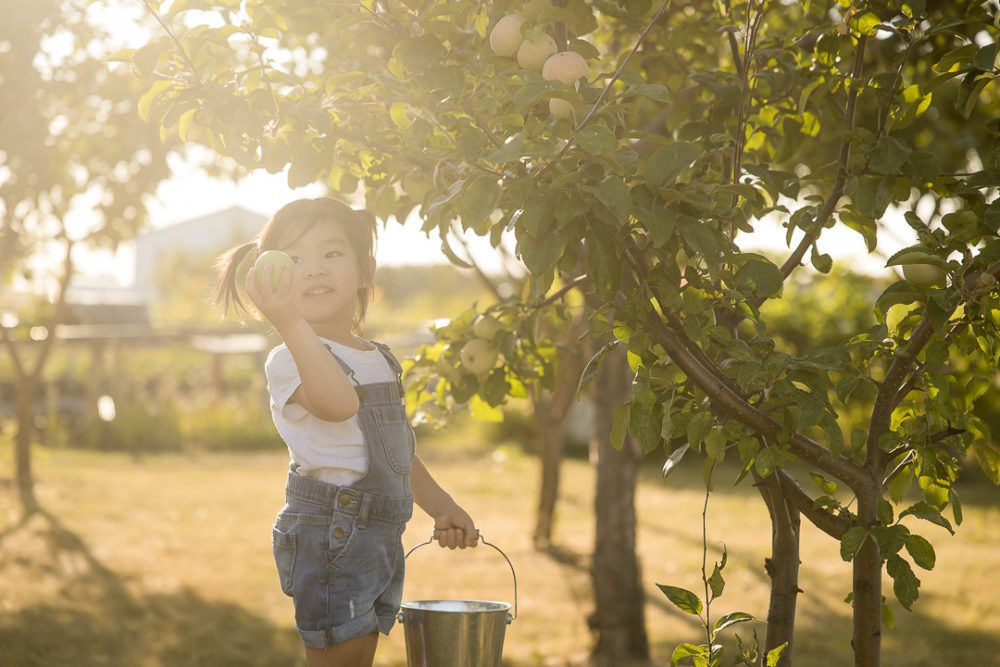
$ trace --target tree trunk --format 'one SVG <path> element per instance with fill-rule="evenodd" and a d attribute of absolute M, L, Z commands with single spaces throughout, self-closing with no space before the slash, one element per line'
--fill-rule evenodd
<path fill-rule="evenodd" d="M 765 562 L 765 568 L 771 580 L 770 595 L 765 643 L 765 653 L 787 643 L 778 667 L 791 667 L 797 597 L 800 591 L 798 584 L 800 561 L 800 512 L 786 500 L 778 476 L 772 474 L 764 480 L 754 473 L 758 489 L 768 509 L 771 519 L 772 541 L 772 555 Z"/>
<path fill-rule="evenodd" d="M 540 455 L 541 471 L 540 487 L 535 529 L 533 535 L 534 547 L 539 550 L 547 549 L 551 543 L 555 506 L 558 495 L 563 445 L 563 429 L 561 423 L 556 423 L 547 409 L 549 401 L 537 401 L 535 407 L 535 423 Z"/>
<path fill-rule="evenodd" d="M 34 428 L 35 408 L 34 403 L 37 392 L 38 383 L 36 378 L 21 378 L 16 387 L 16 402 L 17 424 L 15 439 L 15 468 L 18 491 L 24 518 L 38 510 L 38 504 L 34 489 L 34 481 L 32 469 L 31 448 L 35 427 Z"/>
<path fill-rule="evenodd" d="M 636 535 L 635 492 L 638 463 L 642 456 L 641 447 L 628 435 L 621 450 L 616 450 L 611 442 L 614 408 L 629 399 L 630 380 L 624 348 L 620 347 L 609 354 L 596 379 L 593 398 L 595 409 L 595 434 L 597 446 L 597 485 L 595 502 L 596 536 L 592 574 L 595 594 L 596 609 L 591 624 L 598 634 L 592 657 L 600 664 L 621 665 L 631 662 L 649 662 L 649 650 L 644 617 L 644 595 L 636 549 Z"/>
<path fill-rule="evenodd" d="M 584 355 L 578 350 L 560 349 L 557 354 L 557 374 L 553 390 L 542 395 L 534 401 L 533 414 L 538 441 L 541 464 L 541 479 L 536 526 L 533 537 L 536 549 L 543 550 L 551 545 L 555 506 L 558 496 L 561 464 L 564 445 L 565 424 L 573 404 L 577 399 L 577 390 L 585 362 Z M 582 334 L 581 317 L 571 328 L 568 337 L 577 337 Z"/>
<path fill-rule="evenodd" d="M 882 599 L 882 560 L 875 540 L 870 537 L 864 541 L 853 562 L 853 637 L 852 642 L 855 659 L 855 667 L 880 667 Z M 876 524 L 876 507 L 879 496 L 874 493 L 858 495 L 858 518 L 861 525 L 868 528 Z"/>

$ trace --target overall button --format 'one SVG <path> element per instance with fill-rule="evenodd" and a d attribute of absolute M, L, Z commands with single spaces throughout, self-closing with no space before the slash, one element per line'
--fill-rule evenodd
<path fill-rule="evenodd" d="M 357 503 L 358 501 L 352 497 L 347 495 L 341 495 L 339 501 L 339 502 L 342 507 L 346 507 Z"/>
<path fill-rule="evenodd" d="M 342 539 L 349 536 L 349 532 L 338 526 L 334 529 L 333 534 L 336 539 Z"/>

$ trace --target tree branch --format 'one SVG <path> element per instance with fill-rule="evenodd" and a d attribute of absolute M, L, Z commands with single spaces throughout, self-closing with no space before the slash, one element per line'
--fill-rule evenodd
<path fill-rule="evenodd" d="M 712 401 L 713 409 L 732 417 L 766 438 L 773 441 L 783 429 L 779 423 L 765 415 L 735 392 L 706 367 L 686 348 L 678 342 L 670 328 L 654 314 L 647 318 L 646 325 L 652 336 L 664 349 L 673 362 L 700 388 L 704 391 Z M 843 457 L 834 458 L 829 450 L 804 435 L 795 433 L 789 435 L 789 443 L 792 453 L 818 468 L 842 480 L 853 489 L 864 489 L 869 485 L 867 475 L 847 458 Z"/>
<path fill-rule="evenodd" d="M 851 134 L 854 129 L 858 91 L 856 85 L 851 85 L 844 114 L 844 137 L 841 142 L 836 180 L 830 194 L 825 201 L 815 220 L 813 231 L 807 232 L 796 248 L 783 264 L 781 270 L 786 279 L 801 263 L 806 251 L 815 243 L 826 223 L 834 213 L 845 186 L 851 147 Z M 862 76 L 867 39 L 863 34 L 859 39 L 855 63 L 850 82 L 856 82 Z M 754 301 L 758 307 L 763 300 L 759 299 Z"/>
<path fill-rule="evenodd" d="M 913 367 L 917 357 L 933 336 L 935 331 L 929 317 L 924 317 L 913 331 L 904 350 L 895 356 L 885 376 L 879 386 L 872 410 L 866 446 L 866 465 L 874 474 L 880 462 L 878 443 L 880 437 L 889 430 L 892 413 L 900 399 L 900 389 L 906 376 Z"/>
<path fill-rule="evenodd" d="M 843 517 L 838 516 L 826 510 L 814 507 L 814 501 L 786 471 L 779 469 L 775 471 L 778 476 L 784 497 L 818 528 L 832 537 L 839 540 L 852 525 L 851 521 Z"/>

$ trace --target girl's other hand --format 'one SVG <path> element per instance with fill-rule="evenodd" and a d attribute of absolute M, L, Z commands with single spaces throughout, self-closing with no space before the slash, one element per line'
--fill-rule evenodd
<path fill-rule="evenodd" d="M 446 547 L 450 549 L 473 547 L 478 544 L 478 533 L 470 516 L 460 507 L 455 504 L 452 508 L 435 517 L 434 528 L 435 537 L 442 548 Z"/>
<path fill-rule="evenodd" d="M 273 265 L 267 265 L 263 269 L 258 281 L 255 267 L 251 267 L 246 277 L 245 286 L 247 294 L 264 317 L 278 330 L 295 322 L 300 318 L 300 312 L 297 300 L 293 297 L 292 284 L 292 270 L 282 271 L 278 284 L 272 288 L 271 276 L 273 269 Z"/>

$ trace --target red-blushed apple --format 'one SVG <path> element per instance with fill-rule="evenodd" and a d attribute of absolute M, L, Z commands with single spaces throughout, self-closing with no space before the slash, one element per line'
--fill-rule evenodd
<path fill-rule="evenodd" d="M 498 358 L 498 352 L 489 341 L 479 338 L 475 338 L 466 343 L 462 348 L 460 352 L 460 359 L 463 366 L 471 373 L 478 376 L 482 375 L 494 367 Z"/>
<path fill-rule="evenodd" d="M 491 315 L 481 314 L 476 319 L 473 324 L 473 333 L 479 338 L 490 341 L 493 341 L 497 333 L 503 329 L 503 325 L 501 321 Z"/>
<path fill-rule="evenodd" d="M 263 285 L 262 281 L 265 273 L 265 268 L 270 267 L 271 273 L 271 280 L 272 290 L 276 289 L 280 281 L 283 271 L 288 266 L 290 271 L 294 263 L 290 256 L 281 251 L 275 250 L 267 250 L 260 254 L 254 265 L 254 272 L 258 289 L 263 289 Z"/>
<path fill-rule="evenodd" d="M 558 48 L 553 38 L 543 32 L 537 36 L 525 38 L 518 48 L 516 58 L 519 66 L 523 69 L 540 72 L 545 61 L 557 52 Z"/>
<path fill-rule="evenodd" d="M 520 29 L 525 21 L 524 17 L 517 14 L 508 14 L 501 18 L 496 24 L 491 32 L 489 39 L 491 49 L 496 55 L 504 57 L 515 57 L 524 39 Z"/>
<path fill-rule="evenodd" d="M 578 79 L 582 78 L 586 79 L 590 73 L 586 60 L 576 52 L 570 51 L 563 51 L 550 56 L 544 61 L 541 72 L 544 79 L 560 81 L 566 85 L 572 87 Z"/>

